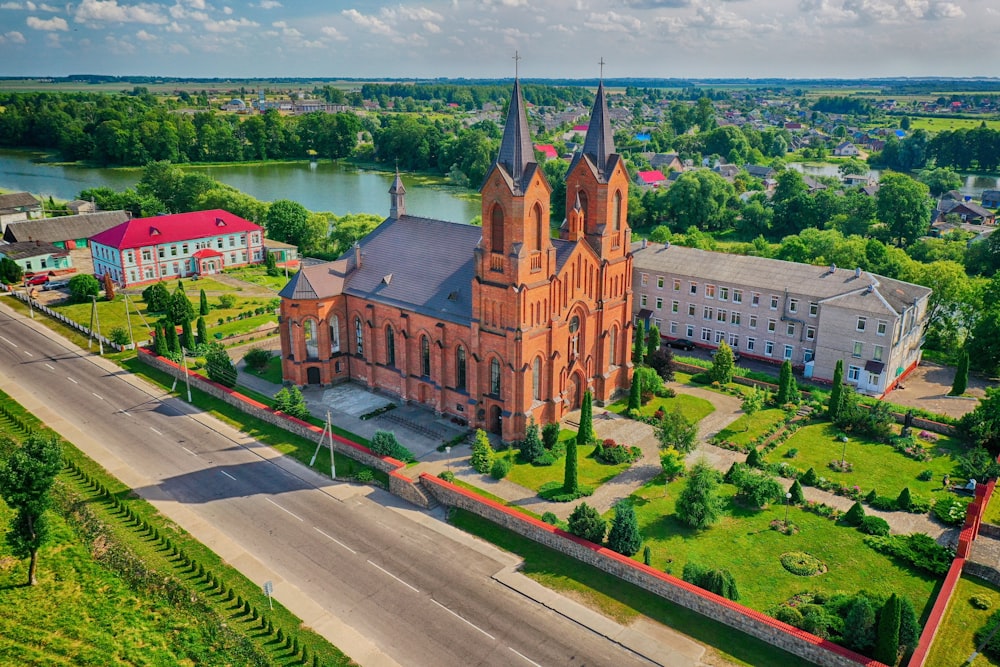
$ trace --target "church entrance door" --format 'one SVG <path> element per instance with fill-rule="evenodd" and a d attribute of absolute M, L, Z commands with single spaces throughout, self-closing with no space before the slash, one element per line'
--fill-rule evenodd
<path fill-rule="evenodd" d="M 321 375 L 319 367 L 308 367 L 307 370 L 307 383 L 312 385 L 313 384 L 321 384 Z"/>
<path fill-rule="evenodd" d="M 493 406 L 490 408 L 489 431 L 496 434 L 501 434 L 501 410 L 499 406 Z"/>
<path fill-rule="evenodd" d="M 566 399 L 569 411 L 575 410 L 580 408 L 582 401 L 582 390 L 583 382 L 579 373 L 573 373 L 569 378 L 567 382 L 566 393 Z"/>

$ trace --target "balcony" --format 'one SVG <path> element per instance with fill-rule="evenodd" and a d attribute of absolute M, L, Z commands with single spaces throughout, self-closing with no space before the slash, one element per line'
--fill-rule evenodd
<path fill-rule="evenodd" d="M 541 271 L 542 267 L 542 256 L 541 252 L 536 251 L 531 255 L 530 260 L 530 268 L 531 272 L 536 272 Z"/>

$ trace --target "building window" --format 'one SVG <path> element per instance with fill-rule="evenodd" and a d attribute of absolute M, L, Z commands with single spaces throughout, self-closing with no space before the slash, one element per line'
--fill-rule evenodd
<path fill-rule="evenodd" d="M 719 299 L 723 301 L 728 300 L 729 296 L 729 287 L 719 287 Z"/>
<path fill-rule="evenodd" d="M 779 305 L 779 297 L 773 294 L 770 299 L 770 310 L 777 310 Z"/>
<path fill-rule="evenodd" d="M 360 318 L 356 316 L 355 320 L 356 354 L 359 356 L 364 356 L 363 345 L 363 333 L 362 322 Z"/>
<path fill-rule="evenodd" d="M 569 324 L 569 332 L 570 336 L 569 341 L 569 352 L 570 358 L 575 358 L 579 352 L 579 339 L 580 317 L 574 315 Z"/>
<path fill-rule="evenodd" d="M 466 387 L 466 352 L 463 346 L 459 346 L 456 351 L 456 389 L 465 391 Z"/>
<path fill-rule="evenodd" d="M 658 310 L 662 309 L 663 300 L 662 297 L 657 297 L 656 300 L 656 309 Z"/>
<path fill-rule="evenodd" d="M 671 321 L 670 324 L 669 331 L 670 335 L 676 335 L 677 333 L 678 327 L 678 323 L 674 321 Z"/>
<path fill-rule="evenodd" d="M 664 285 L 664 277 L 662 276 L 658 276 L 657 279 L 657 289 L 662 289 Z"/>
<path fill-rule="evenodd" d="M 847 379 L 850 381 L 857 382 L 860 377 L 861 368 L 856 366 L 849 366 L 848 368 Z"/>
<path fill-rule="evenodd" d="M 495 396 L 499 396 L 501 392 L 501 373 L 500 362 L 497 358 L 493 358 L 490 363 L 490 386 L 491 394 Z"/>
<path fill-rule="evenodd" d="M 687 324 L 686 329 L 686 336 L 688 339 L 692 339 L 694 337 L 695 333 L 695 329 L 694 325 Z"/>
<path fill-rule="evenodd" d="M 161 259 L 165 258 L 165 247 L 161 246 L 159 246 L 157 250 L 158 256 Z"/>
<path fill-rule="evenodd" d="M 880 345 L 875 345 L 873 352 L 873 360 L 878 361 L 883 361 L 884 347 Z"/>
<path fill-rule="evenodd" d="M 749 352 L 753 352 L 755 349 L 755 344 L 756 340 L 752 337 L 748 337 L 746 340 L 746 350 Z"/>
<path fill-rule="evenodd" d="M 719 344 L 724 340 L 725 332 L 721 330 L 716 330 L 714 336 L 714 341 L 717 346 Z"/>
<path fill-rule="evenodd" d="M 623 209 L 623 199 L 621 191 L 616 190 L 613 199 L 613 231 L 620 231 Z"/>
<path fill-rule="evenodd" d="M 532 385 L 532 396 L 535 401 L 541 401 L 541 359 L 537 356 L 533 364 Z"/>
<path fill-rule="evenodd" d="M 856 329 L 859 332 L 864 332 L 866 328 L 866 317 L 858 317 Z"/>
<path fill-rule="evenodd" d="M 730 324 L 736 326 L 740 326 L 741 322 L 741 314 L 735 310 L 730 313 Z"/>
<path fill-rule="evenodd" d="M 500 205 L 496 204 L 493 208 L 491 215 L 491 240 L 492 252 L 501 254 L 504 250 L 504 216 L 503 211 Z"/>
<path fill-rule="evenodd" d="M 395 367 L 396 363 L 394 332 L 393 328 L 391 325 L 386 328 L 385 334 L 386 346 L 386 366 Z"/>
<path fill-rule="evenodd" d="M 811 341 L 815 339 L 815 327 L 806 327 L 805 339 Z"/>
<path fill-rule="evenodd" d="M 182 244 L 182 255 L 186 255 L 185 256 L 189 254 L 189 246 L 187 243 L 183 243 L 185 244 Z"/>
<path fill-rule="evenodd" d="M 705 298 L 714 299 L 716 295 L 716 285 L 706 285 L 705 290 Z"/>
<path fill-rule="evenodd" d="M 671 304 L 671 312 L 674 313 L 678 313 L 679 311 L 679 301 L 673 300 Z"/>
<path fill-rule="evenodd" d="M 757 327 L 757 315 L 753 314 L 749 316 L 749 320 L 748 324 L 749 328 L 754 329 L 758 328 Z"/>
<path fill-rule="evenodd" d="M 171 245 L 170 249 L 170 253 L 171 257 L 176 257 L 178 253 L 178 249 L 177 245 Z"/>
<path fill-rule="evenodd" d="M 818 303 L 814 302 L 810 302 L 809 307 L 809 317 L 816 317 L 818 314 Z"/>
<path fill-rule="evenodd" d="M 430 345 L 428 337 L 425 335 L 421 337 L 421 374 L 426 377 L 430 377 L 431 373 Z"/>
<path fill-rule="evenodd" d="M 853 344 L 852 356 L 855 358 L 861 358 L 863 351 L 863 343 L 856 340 Z"/>
<path fill-rule="evenodd" d="M 130 250 L 127 254 L 127 262 L 130 264 L 134 263 L 134 253 Z"/>
<path fill-rule="evenodd" d="M 642 307 L 643 307 L 647 306 L 647 302 L 648 300 L 647 295 L 643 294 L 640 297 L 640 302 Z"/>
<path fill-rule="evenodd" d="M 790 322 L 786 324 L 786 335 L 790 337 L 794 336 L 795 334 L 795 324 Z"/>
<path fill-rule="evenodd" d="M 773 356 L 774 344 L 772 341 L 765 341 L 765 355 L 769 357 Z"/>
<path fill-rule="evenodd" d="M 714 310 L 710 307 L 704 307 L 703 312 L 703 320 L 712 320 L 714 315 Z"/>
<path fill-rule="evenodd" d="M 222 237 L 217 237 L 216 240 L 216 248 L 219 249 L 223 249 L 224 246 Z"/>
<path fill-rule="evenodd" d="M 717 321 L 723 323 L 727 322 L 727 318 L 728 314 L 727 311 L 723 309 L 719 309 L 717 315 Z"/>
<path fill-rule="evenodd" d="M 784 349 L 783 360 L 791 360 L 795 348 L 791 345 L 784 345 Z"/>
<path fill-rule="evenodd" d="M 739 339 L 738 335 L 730 333 L 728 336 L 728 343 L 731 348 L 735 350 L 739 348 Z"/>
<path fill-rule="evenodd" d="M 640 279 L 641 286 L 647 286 L 649 277 L 647 273 L 642 273 L 641 276 L 641 281 Z"/>
<path fill-rule="evenodd" d="M 770 333 L 774 333 L 776 330 L 776 320 L 772 319 L 768 319 L 767 330 Z"/>
<path fill-rule="evenodd" d="M 611 366 L 617 366 L 617 332 L 618 334 L 617 326 L 613 326 L 609 332 L 609 357 Z"/>
<path fill-rule="evenodd" d="M 697 295 L 697 283 L 695 282 L 691 282 L 690 285 L 689 293 L 692 295 Z"/>
<path fill-rule="evenodd" d="M 751 307 L 758 307 L 760 302 L 760 293 L 752 292 L 751 295 Z"/>
<path fill-rule="evenodd" d="M 707 342 L 711 342 L 712 329 L 707 328 L 702 328 L 701 333 L 701 340 Z"/>
<path fill-rule="evenodd" d="M 681 289 L 681 280 L 679 279 L 674 279 L 673 282 L 673 291 L 680 291 Z"/>
<path fill-rule="evenodd" d="M 688 309 L 688 316 L 692 317 L 696 317 L 695 316 L 696 307 L 695 304 L 689 304 Z"/>
<path fill-rule="evenodd" d="M 733 292 L 732 300 L 734 304 L 742 304 L 742 290 L 738 289 L 734 289 Z"/>
<path fill-rule="evenodd" d="M 316 326 L 315 321 L 308 319 L 303 322 L 302 326 L 307 358 L 308 359 L 318 359 L 318 343 L 316 335 Z"/>
<path fill-rule="evenodd" d="M 330 318 L 330 332 L 331 354 L 336 353 L 340 351 L 339 328 L 339 318 L 335 315 Z"/>
<path fill-rule="evenodd" d="M 877 320 L 877 327 L 876 331 L 877 335 L 882 336 L 886 335 L 887 329 L 887 321 L 883 320 Z"/>
<path fill-rule="evenodd" d="M 797 313 L 798 305 L 798 299 L 793 298 L 789 300 L 789 313 Z"/>
<path fill-rule="evenodd" d="M 803 349 L 803 359 L 805 363 L 811 362 L 814 358 L 814 351 L 810 349 Z"/>

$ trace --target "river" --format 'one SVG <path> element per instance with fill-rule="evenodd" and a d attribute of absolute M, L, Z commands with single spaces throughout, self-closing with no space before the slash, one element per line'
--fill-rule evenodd
<path fill-rule="evenodd" d="M 389 214 L 389 191 L 393 178 L 390 173 L 361 169 L 339 162 L 321 161 L 317 163 L 270 163 L 247 165 L 218 165 L 197 168 L 212 177 L 262 201 L 291 199 L 314 211 L 331 211 L 336 214 L 359 213 Z M 45 155 L 29 151 L 0 150 L 0 188 L 10 191 L 28 191 L 35 195 L 65 200 L 75 199 L 82 189 L 104 186 L 119 190 L 134 186 L 142 173 L 137 169 L 112 169 L 50 164 L 39 161 Z M 406 206 L 408 214 L 466 223 L 481 213 L 478 196 L 468 197 L 467 191 L 456 188 L 419 183 L 403 174 L 406 191 Z"/>
<path fill-rule="evenodd" d="M 962 174 L 963 185 L 960 189 L 961 193 L 977 200 L 981 198 L 983 191 L 987 189 L 1000 189 L 1000 177 L 970 174 Z M 838 165 L 790 162 L 786 165 L 790 168 L 811 176 L 828 176 L 839 177 L 839 169 Z M 877 181 L 880 171 L 874 169 L 869 171 Z"/>

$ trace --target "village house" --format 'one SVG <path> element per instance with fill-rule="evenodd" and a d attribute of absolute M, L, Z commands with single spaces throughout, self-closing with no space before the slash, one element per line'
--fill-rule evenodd
<path fill-rule="evenodd" d="M 52 244 L 61 249 L 70 250 L 87 247 L 90 238 L 130 219 L 130 214 L 126 211 L 101 211 L 103 212 L 31 220 L 9 224 L 3 235 L 4 240 L 10 243 L 32 241 L 39 241 Z"/>
<path fill-rule="evenodd" d="M 843 142 L 834 147 L 833 153 L 835 156 L 844 157 L 855 157 L 859 155 L 859 149 L 851 142 Z"/>
<path fill-rule="evenodd" d="M 981 197 L 981 203 L 983 207 L 993 209 L 1000 208 L 1000 190 L 984 190 Z"/>
<path fill-rule="evenodd" d="M 24 272 L 28 276 L 38 273 L 52 274 L 72 271 L 72 263 L 68 252 L 51 244 L 37 241 L 0 244 L 0 257 L 7 258 L 15 262 Z"/>
<path fill-rule="evenodd" d="M 0 194 L 0 235 L 4 232 L 8 223 L 23 221 L 42 216 L 42 207 L 41 202 L 28 192 L 19 192 L 17 193 Z"/>
<path fill-rule="evenodd" d="M 705 348 L 715 348 L 723 341 L 743 356 L 779 363 L 787 359 L 808 378 L 831 382 L 837 360 L 844 361 L 845 380 L 865 394 L 883 395 L 920 362 L 922 337 L 928 314 L 930 289 L 856 269 L 815 266 L 759 257 L 734 255 L 670 245 L 641 242 L 633 245 L 635 318 L 658 326 L 666 338 L 686 338 Z"/>
<path fill-rule="evenodd" d="M 107 273 L 120 286 L 133 286 L 194 275 L 214 274 L 225 269 L 263 262 L 264 256 L 263 229 L 254 223 L 220 209 L 133 219 L 99 233 L 89 240 L 95 275 L 99 278 Z"/>

